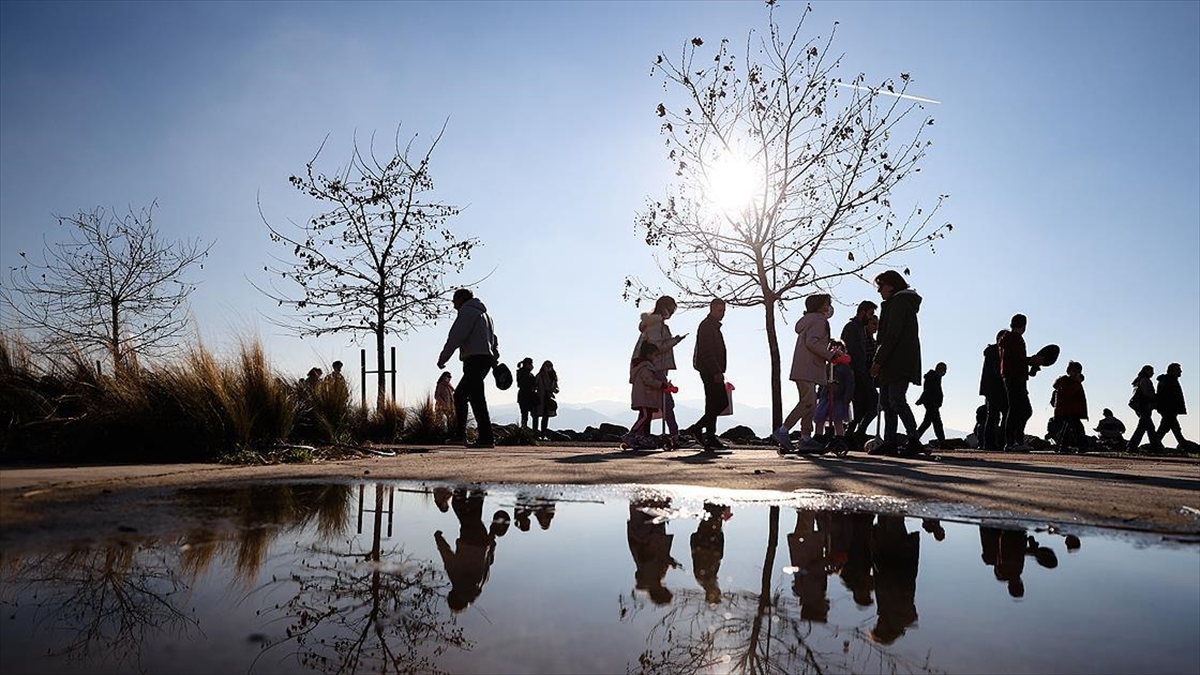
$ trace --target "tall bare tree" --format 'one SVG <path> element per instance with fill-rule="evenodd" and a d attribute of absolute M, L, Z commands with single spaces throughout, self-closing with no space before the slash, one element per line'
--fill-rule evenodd
<path fill-rule="evenodd" d="M 132 364 L 139 355 L 160 355 L 176 347 L 190 324 L 185 302 L 197 285 L 184 278 L 193 265 L 202 266 L 212 244 L 194 240 L 164 241 L 153 223 L 154 202 L 148 207 L 120 216 L 116 211 L 99 208 L 69 216 L 56 216 L 59 225 L 69 230 L 66 241 L 45 244 L 42 263 L 32 261 L 26 252 L 20 252 L 22 265 L 10 269 L 11 287 L 4 290 L 4 300 L 23 325 L 39 334 L 51 352 L 98 349 L 108 354 L 117 370 Z"/>
<path fill-rule="evenodd" d="M 445 125 L 423 152 L 413 153 L 416 136 L 401 148 L 398 129 L 391 157 L 382 162 L 375 155 L 373 138 L 367 154 L 361 152 L 356 141 L 347 166 L 330 176 L 313 168 L 324 147 L 324 141 L 302 175 L 289 177 L 292 186 L 330 208 L 286 233 L 263 218 L 272 240 L 291 248 L 291 259 L 276 258 L 278 266 L 263 269 L 296 285 L 291 292 L 259 287 L 270 297 L 301 312 L 301 321 L 284 323 L 301 336 L 368 333 L 376 337 L 378 402 L 385 397 L 384 342 L 386 335 L 404 336 L 415 328 L 430 325 L 449 312 L 443 280 L 450 271 L 460 272 L 478 239 L 459 240 L 445 224 L 448 219 L 459 214 L 460 208 L 429 198 L 434 186 L 429 161 L 445 130 Z"/>
<path fill-rule="evenodd" d="M 780 355 L 775 321 L 786 303 L 850 277 L 864 278 L 868 271 L 894 255 L 934 243 L 953 227 L 932 221 L 946 194 L 929 210 L 915 206 L 901 217 L 892 209 L 891 194 L 903 180 L 917 172 L 930 142 L 923 137 L 933 120 L 922 113 L 924 100 L 906 93 L 911 80 L 907 73 L 870 85 L 862 73 L 846 83 L 836 75 L 842 58 L 831 53 L 837 23 L 826 39 L 800 37 L 810 7 L 805 9 L 794 30 L 783 31 L 775 19 L 775 1 L 768 0 L 768 34 L 749 33 L 740 59 L 722 39 L 711 54 L 701 53 L 706 43 L 698 37 L 686 42 L 678 59 L 659 54 L 652 71 L 672 98 L 656 107 L 676 181 L 636 219 L 636 229 L 643 233 L 661 271 L 677 290 L 682 306 L 700 307 L 716 296 L 737 307 L 763 307 L 770 360 L 773 426 L 782 423 Z M 624 297 L 641 301 L 655 294 L 640 279 L 626 277 Z"/>

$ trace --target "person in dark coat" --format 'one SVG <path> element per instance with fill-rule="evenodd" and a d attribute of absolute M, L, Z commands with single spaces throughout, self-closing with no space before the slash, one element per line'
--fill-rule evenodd
<path fill-rule="evenodd" d="M 918 441 L 932 424 L 932 426 L 939 444 L 945 443 L 945 434 L 940 412 L 944 399 L 942 380 L 948 369 L 944 362 L 939 362 L 936 367 L 925 374 L 923 391 L 916 403 L 924 406 L 926 410 L 925 415 L 917 431 Z"/>
<path fill-rule="evenodd" d="M 1127 429 L 1123 423 L 1115 417 L 1112 410 L 1105 408 L 1102 412 L 1103 416 L 1097 425 L 1095 429 L 1100 435 L 1100 442 L 1106 444 L 1111 444 L 1121 447 L 1125 447 L 1126 443 L 1123 435 Z"/>
<path fill-rule="evenodd" d="M 1151 379 L 1154 373 L 1153 367 L 1145 364 L 1132 382 L 1134 392 L 1128 404 L 1138 416 L 1138 424 L 1127 446 L 1128 452 L 1136 452 L 1139 448 L 1144 433 L 1147 437 L 1152 448 L 1157 451 L 1162 449 L 1161 443 L 1155 431 L 1152 414 L 1156 407 L 1155 392 L 1153 383 Z"/>
<path fill-rule="evenodd" d="M 706 450 L 727 449 L 726 445 L 716 437 L 716 419 L 719 413 L 728 406 L 729 400 L 725 382 L 725 371 L 727 364 L 726 348 L 720 324 L 726 312 L 726 304 L 721 298 L 714 298 L 710 303 L 709 314 L 699 323 L 693 357 L 693 366 L 698 372 L 702 381 L 705 395 L 705 410 L 703 416 L 687 430 Z"/>
<path fill-rule="evenodd" d="M 517 402 L 519 407 L 521 419 L 521 428 L 527 428 L 529 417 L 533 415 L 535 430 L 537 426 L 537 410 L 539 399 L 536 377 L 533 371 L 533 360 L 527 357 L 518 364 L 516 376 L 517 394 Z"/>
<path fill-rule="evenodd" d="M 1015 314 L 1010 321 L 1010 328 L 999 342 L 1000 369 L 1007 396 L 1008 411 L 1005 427 L 1005 451 L 1029 452 L 1032 448 L 1025 443 L 1025 430 L 1032 411 L 1028 388 L 1028 380 L 1035 371 L 1030 366 L 1041 366 L 1041 360 L 1038 356 L 1028 357 L 1026 345 L 1023 335 L 1027 327 L 1027 317 L 1022 314 Z"/>
<path fill-rule="evenodd" d="M 997 334 L 995 343 L 985 347 L 979 394 L 985 397 L 986 415 L 982 432 L 979 436 L 980 447 L 989 450 L 1002 450 L 1004 446 L 1004 431 L 1006 427 L 1008 410 L 1007 395 L 1000 369 L 999 345 L 1008 330 L 1001 330 Z"/>
<path fill-rule="evenodd" d="M 868 299 L 859 303 L 855 316 L 848 321 L 841 331 L 841 339 L 850 358 L 854 376 L 854 389 L 853 416 L 848 433 L 850 437 L 865 440 L 868 427 L 877 415 L 878 395 L 869 372 L 871 360 L 867 352 L 868 340 L 867 325 L 874 316 L 878 305 Z"/>
<path fill-rule="evenodd" d="M 876 448 L 876 455 L 902 451 L 897 446 L 897 419 L 903 423 L 908 437 L 908 444 L 903 450 L 903 455 L 929 451 L 919 443 L 916 420 L 905 398 L 909 384 L 919 384 L 922 376 L 918 313 L 922 299 L 907 283 L 901 274 L 891 269 L 876 276 L 875 283 L 882 299 L 876 353 L 870 372 L 880 389 L 880 396 L 885 422 L 884 443 Z"/>
<path fill-rule="evenodd" d="M 1177 444 L 1177 448 L 1182 448 L 1187 441 L 1183 437 L 1178 419 L 1178 415 L 1186 415 L 1186 408 L 1184 396 L 1179 380 L 1182 370 L 1180 363 L 1171 363 L 1164 374 L 1157 376 L 1158 383 L 1155 402 L 1161 419 L 1157 434 L 1158 443 L 1160 444 L 1168 431 L 1172 432 Z"/>

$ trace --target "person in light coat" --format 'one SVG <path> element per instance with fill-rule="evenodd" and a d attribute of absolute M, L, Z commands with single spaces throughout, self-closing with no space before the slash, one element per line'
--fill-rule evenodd
<path fill-rule="evenodd" d="M 817 452 L 822 448 L 813 438 L 813 415 L 816 402 L 816 390 L 818 383 L 826 382 L 826 364 L 834 356 L 829 348 L 830 338 L 829 318 L 833 315 L 832 299 L 828 294 L 814 294 L 805 299 L 806 312 L 797 322 L 794 329 L 797 334 L 791 369 L 790 377 L 797 385 L 799 400 L 780 427 L 773 432 L 773 437 L 785 452 L 797 452 L 788 435 L 798 420 L 801 425 L 801 436 L 799 452 Z"/>

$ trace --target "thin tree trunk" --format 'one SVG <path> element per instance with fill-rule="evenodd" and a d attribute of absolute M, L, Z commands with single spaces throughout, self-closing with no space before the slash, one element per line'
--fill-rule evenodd
<path fill-rule="evenodd" d="M 120 353 L 119 312 L 119 303 L 114 300 L 110 302 L 111 316 L 111 336 L 110 351 L 113 362 L 113 371 L 114 375 L 119 375 L 122 368 Z"/>
<path fill-rule="evenodd" d="M 780 355 L 776 326 L 776 316 L 775 311 L 776 301 L 768 300 L 764 305 L 766 334 L 768 343 L 771 371 L 772 431 L 780 427 L 783 422 Z"/>

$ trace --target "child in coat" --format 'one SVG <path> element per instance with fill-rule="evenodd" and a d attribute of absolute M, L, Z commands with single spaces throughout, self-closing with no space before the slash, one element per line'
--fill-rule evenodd
<path fill-rule="evenodd" d="M 1065 374 L 1054 380 L 1051 400 L 1054 410 L 1054 418 L 1058 425 L 1058 432 L 1054 439 L 1061 450 L 1072 448 L 1082 451 L 1086 449 L 1087 437 L 1082 421 L 1088 418 L 1086 396 L 1082 383 L 1084 379 L 1081 363 L 1070 360 Z"/>
<path fill-rule="evenodd" d="M 630 431 L 622 437 L 622 444 L 629 447 L 646 447 L 651 444 L 649 437 L 650 425 L 655 411 L 659 410 L 662 403 L 664 388 L 670 386 L 663 373 L 654 362 L 658 349 L 653 342 L 645 341 L 641 346 L 637 357 L 632 360 L 630 366 L 631 408 L 638 411 L 638 417 Z"/>
<path fill-rule="evenodd" d="M 834 445 L 829 449 L 843 449 L 846 425 L 850 417 L 850 405 L 854 397 L 854 375 L 849 354 L 845 353 L 836 341 L 830 346 L 833 357 L 830 362 L 832 378 L 818 387 L 818 398 L 814 415 L 814 422 L 818 434 L 828 425 L 833 425 Z"/>
<path fill-rule="evenodd" d="M 455 406 L 454 399 L 455 389 L 451 382 L 451 372 L 443 371 L 438 379 L 435 389 L 435 418 L 449 430 L 455 428 Z"/>

